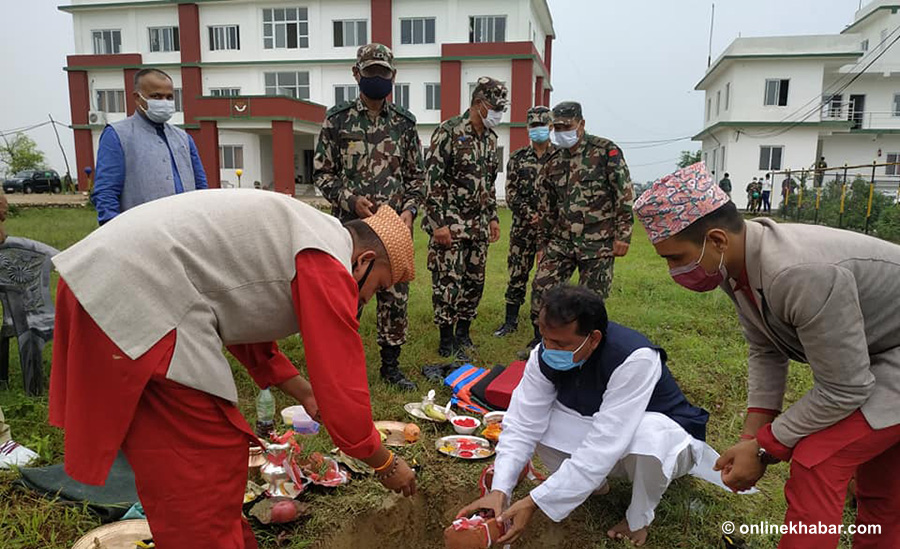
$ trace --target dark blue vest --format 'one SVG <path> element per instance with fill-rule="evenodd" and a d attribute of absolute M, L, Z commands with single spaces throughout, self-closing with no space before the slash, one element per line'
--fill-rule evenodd
<path fill-rule="evenodd" d="M 611 322 L 606 336 L 601 344 L 581 367 L 564 372 L 552 369 L 539 357 L 541 373 L 553 383 L 557 391 L 557 399 L 564 405 L 586 416 L 593 416 L 599 409 L 611 375 L 637 349 L 650 348 L 660 352 L 662 363 L 662 374 L 653 392 L 646 411 L 662 413 L 681 425 L 691 436 L 705 442 L 706 426 L 710 414 L 704 409 L 691 405 L 680 389 L 666 364 L 667 355 L 663 349 L 654 345 L 641 333 Z M 642 409 L 634 413 L 643 413 Z"/>

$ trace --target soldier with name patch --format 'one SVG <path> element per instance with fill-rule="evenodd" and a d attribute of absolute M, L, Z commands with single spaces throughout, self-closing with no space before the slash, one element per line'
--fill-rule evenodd
<path fill-rule="evenodd" d="M 612 141 L 586 133 L 581 104 L 568 101 L 557 104 L 553 110 L 553 143 L 557 148 L 546 162 L 540 176 L 542 221 L 540 258 L 532 289 L 531 312 L 534 334 L 530 347 L 540 344 L 541 337 L 537 322 L 542 305 L 542 296 L 545 291 L 568 281 L 577 269 L 580 283 L 607 299 L 613 277 L 614 258 L 627 254 L 632 233 L 633 221 L 633 189 L 629 171 L 621 150 Z"/>
<path fill-rule="evenodd" d="M 539 207 L 540 193 L 537 186 L 539 174 L 554 148 L 550 142 L 550 128 L 553 114 L 547 106 L 536 106 L 527 111 L 528 132 L 531 144 L 512 153 L 507 166 L 506 200 L 513 217 L 509 243 L 508 265 L 509 281 L 506 293 L 506 314 L 504 323 L 494 332 L 494 336 L 501 337 L 517 331 L 519 310 L 525 299 L 528 280 L 535 261 L 538 245 L 538 233 L 540 221 Z"/>
<path fill-rule="evenodd" d="M 508 102 L 507 89 L 501 82 L 489 77 L 480 77 L 477 82 L 467 111 L 442 123 L 433 133 L 426 161 L 425 214 L 421 225 L 430 237 L 427 267 L 432 273 L 434 319 L 440 330 L 439 355 L 449 356 L 455 353 L 462 358 L 474 349 L 469 331 L 483 293 L 488 243 L 496 242 L 500 235 L 495 189 L 495 181 L 501 161 L 497 147 L 497 135 L 493 130 L 500 122 Z"/>
<path fill-rule="evenodd" d="M 352 71 L 361 91 L 358 98 L 337 105 L 329 110 L 321 130 L 314 160 L 314 184 L 332 204 L 332 214 L 343 221 L 368 218 L 383 204 L 395 210 L 410 229 L 423 199 L 423 163 L 415 116 L 405 108 L 385 100 L 392 90 L 396 72 L 390 47 L 374 43 L 360 47 Z M 377 341 L 381 349 L 381 376 L 387 382 L 405 390 L 414 390 L 417 386 L 403 374 L 399 367 L 400 350 L 407 340 L 409 285 L 403 283 L 377 292 Z"/>

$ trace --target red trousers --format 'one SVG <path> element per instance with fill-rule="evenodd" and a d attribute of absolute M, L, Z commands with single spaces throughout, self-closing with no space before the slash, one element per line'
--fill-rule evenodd
<path fill-rule="evenodd" d="M 57 290 L 57 315 L 50 389 L 50 423 L 66 429 L 65 460 L 66 472 L 78 481 L 101 485 L 120 446 L 134 470 L 137 490 L 159 549 L 257 549 L 257 544 L 248 523 L 242 517 L 241 508 L 247 477 L 249 441 L 255 440 L 251 429 L 237 408 L 228 401 L 165 379 L 177 336 L 173 331 L 140 357 L 132 361 L 97 326 L 76 299 L 62 279 Z"/>
<path fill-rule="evenodd" d="M 788 506 L 784 524 L 841 525 L 847 488 L 852 476 L 856 475 L 857 495 L 857 525 L 881 525 L 881 534 L 854 534 L 853 549 L 900 549 L 900 425 L 876 431 L 869 426 L 861 412 L 857 412 L 829 428 L 804 438 L 794 449 L 789 479 L 784 489 Z M 783 535 L 778 549 L 825 549 L 838 547 L 839 534 L 804 534 L 798 533 Z"/>

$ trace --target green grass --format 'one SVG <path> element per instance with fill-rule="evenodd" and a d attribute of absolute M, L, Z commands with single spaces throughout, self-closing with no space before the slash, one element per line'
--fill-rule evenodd
<path fill-rule="evenodd" d="M 608 306 L 611 319 L 644 332 L 669 352 L 669 365 L 691 401 L 711 411 L 708 441 L 721 452 L 739 438 L 746 398 L 746 350 L 731 302 L 723 293 L 696 294 L 682 289 L 669 279 L 664 262 L 658 258 L 639 227 L 628 256 L 616 264 L 614 284 Z M 411 502 L 389 495 L 373 479 L 360 479 L 327 495 L 308 495 L 315 511 L 308 521 L 283 532 L 257 531 L 262 547 L 394 547 L 442 547 L 441 532 L 460 506 L 477 497 L 476 482 L 483 464 L 454 462 L 437 454 L 432 443 L 436 436 L 450 433 L 448 426 L 423 425 L 423 441 L 401 452 L 423 466 L 418 479 L 419 493 Z M 721 521 L 781 523 L 786 505 L 782 492 L 788 465 L 772 466 L 760 485 L 760 495 L 737 496 L 690 478 L 676 480 L 659 506 L 647 547 L 708 549 L 718 543 Z M 414 396 L 396 392 L 378 379 L 378 349 L 375 343 L 374 306 L 369 305 L 363 317 L 362 332 L 368 359 L 375 419 L 406 419 L 401 405 L 419 398 L 430 386 L 420 374 L 421 365 L 441 361 L 436 353 L 438 335 L 432 320 L 429 273 L 425 267 L 426 237 L 416 230 L 417 278 L 412 285 L 409 339 L 400 360 L 421 388 Z M 8 549 L 66 547 L 99 522 L 82 508 L 64 506 L 14 488 L 14 472 L 0 474 L 0 538 Z M 604 537 L 607 528 L 622 519 L 630 493 L 627 485 L 615 481 L 610 496 L 593 498 L 558 525 L 538 515 L 518 547 L 625 547 Z M 489 335 L 503 320 L 509 211 L 502 211 L 503 239 L 490 247 L 485 295 L 472 330 L 480 365 L 510 362 L 530 338 L 526 306 L 521 313 L 519 332 L 502 340 Z M 28 398 L 22 393 L 17 358 L 13 352 L 11 390 L 0 390 L 0 403 L 16 439 L 40 452 L 43 463 L 59 462 L 63 458 L 62 433 L 46 424 L 46 398 Z M 38 239 L 63 250 L 94 228 L 93 211 L 81 209 L 22 209 L 8 223 L 9 234 Z M 255 389 L 247 374 L 235 364 L 241 409 L 252 422 Z M 787 401 L 794 401 L 812 385 L 807 367 L 791 365 Z M 283 349 L 303 371 L 303 348 L 298 335 L 281 341 Z M 308 450 L 329 450 L 332 446 L 326 434 L 305 441 Z M 749 548 L 774 547 L 775 537 L 749 536 Z M 289 404 L 284 395 L 276 394 L 280 406 Z M 440 387 L 441 398 L 449 398 L 449 390 Z M 49 345 L 45 365 L 49 372 Z"/>

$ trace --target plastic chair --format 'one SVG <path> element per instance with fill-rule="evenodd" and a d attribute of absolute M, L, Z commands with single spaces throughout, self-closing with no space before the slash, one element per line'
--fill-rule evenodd
<path fill-rule="evenodd" d="M 37 396 L 43 393 L 42 350 L 46 343 L 53 339 L 55 309 L 50 293 L 50 275 L 52 268 L 51 257 L 60 252 L 54 248 L 33 240 L 10 236 L 0 246 L 0 302 L 3 308 L 3 324 L 0 330 L 0 383 L 8 386 L 9 374 L 9 341 L 15 336 L 17 340 L 24 388 L 28 395 Z"/>

